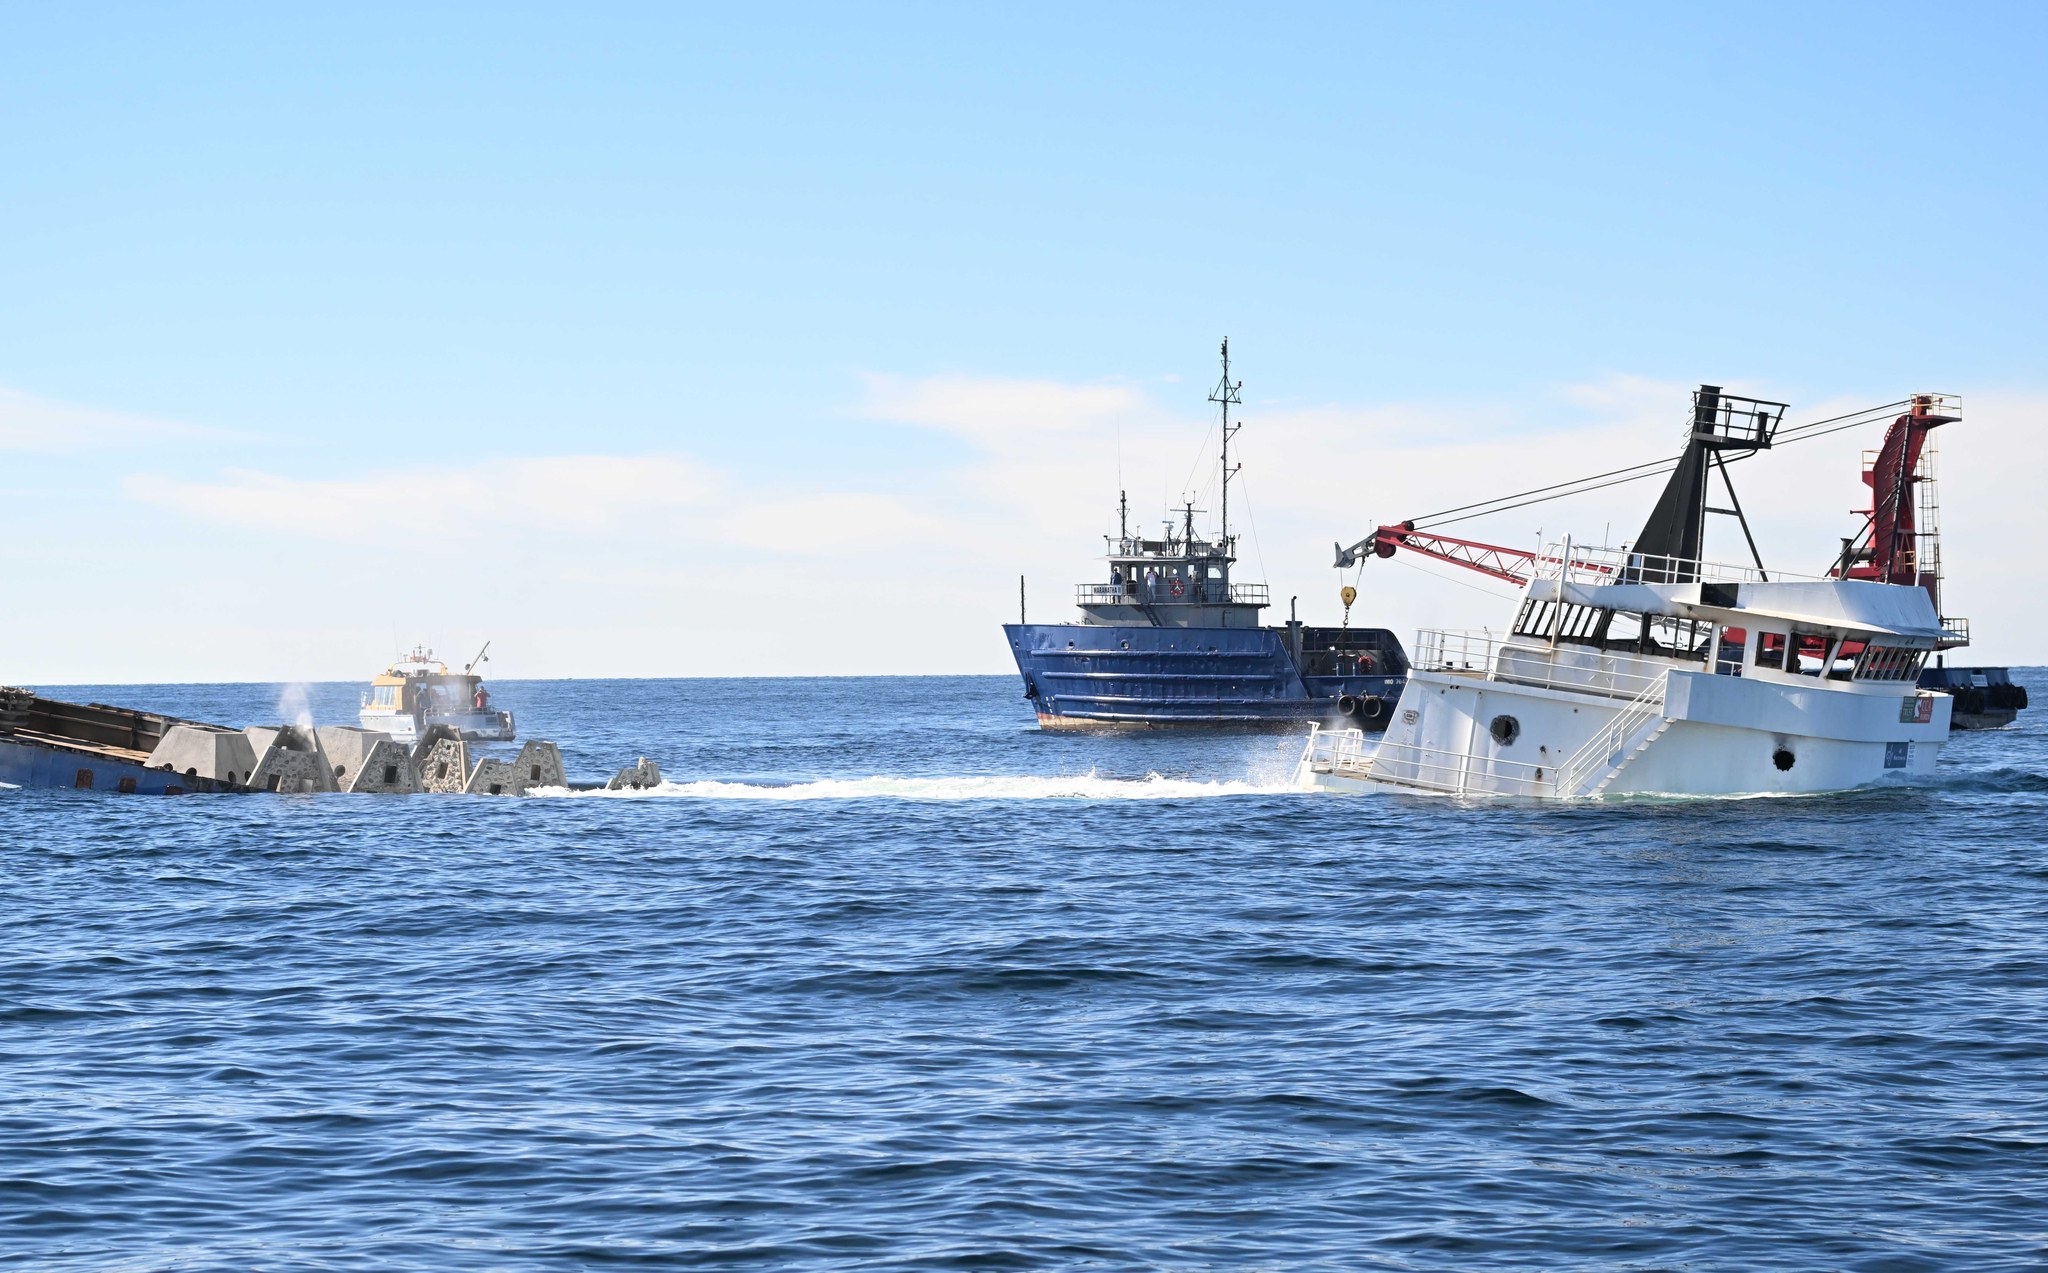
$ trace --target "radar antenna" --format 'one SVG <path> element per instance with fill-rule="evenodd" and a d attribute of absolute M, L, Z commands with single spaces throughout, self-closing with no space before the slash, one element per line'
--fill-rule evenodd
<path fill-rule="evenodd" d="M 1231 405 L 1242 405 L 1239 393 L 1241 382 L 1233 383 L 1230 378 L 1230 366 L 1227 337 L 1221 343 L 1222 378 L 1208 398 L 1210 402 L 1222 404 L 1221 452 L 1221 530 L 1219 536 L 1225 553 L 1230 552 L 1230 538 L 1228 528 L 1228 484 L 1236 470 L 1231 467 L 1229 459 L 1229 447 L 1232 436 L 1242 425 L 1231 425 L 1229 409 Z"/>

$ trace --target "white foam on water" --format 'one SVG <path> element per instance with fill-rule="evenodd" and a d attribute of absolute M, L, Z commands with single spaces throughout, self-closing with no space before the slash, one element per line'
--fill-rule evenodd
<path fill-rule="evenodd" d="M 538 796 L 622 798 L 627 799 L 666 798 L 773 801 L 883 799 L 946 801 L 1067 799 L 1080 800 L 1158 800 L 1282 794 L 1299 790 L 1290 783 L 1271 784 L 1244 780 L 1206 781 L 1168 778 L 1153 772 L 1142 779 L 1107 778 L 1092 772 L 1075 776 L 1014 775 L 1010 776 L 904 777 L 877 776 L 854 779 L 831 779 L 780 785 L 720 781 L 668 782 L 649 789 L 572 791 L 564 788 L 537 789 L 528 794 Z"/>

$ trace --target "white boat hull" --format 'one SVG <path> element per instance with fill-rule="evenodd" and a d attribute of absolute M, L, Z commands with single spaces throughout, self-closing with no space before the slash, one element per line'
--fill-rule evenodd
<path fill-rule="evenodd" d="M 1817 683 L 1810 689 L 1674 669 L 1659 702 L 1638 706 L 1621 698 L 1447 673 L 1414 673 L 1378 746 L 1352 730 L 1313 739 L 1297 775 L 1305 789 L 1559 799 L 1620 796 L 1729 796 L 1818 794 L 1928 777 L 1948 736 L 1950 697 L 1905 686 L 1896 692 L 1852 693 Z"/>
<path fill-rule="evenodd" d="M 458 730 L 464 739 L 471 741 L 513 741 L 517 734 L 512 712 L 486 711 L 432 712 L 426 716 L 426 726 L 447 725 Z M 418 719 L 412 713 L 365 708 L 359 714 L 359 721 L 364 728 L 385 733 L 399 741 L 409 743 L 418 741 L 420 731 Z"/>

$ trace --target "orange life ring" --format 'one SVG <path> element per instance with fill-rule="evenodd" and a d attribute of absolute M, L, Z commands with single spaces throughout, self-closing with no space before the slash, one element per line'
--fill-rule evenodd
<path fill-rule="evenodd" d="M 1185 588 L 1184 582 L 1181 578 L 1175 577 L 1170 580 L 1169 586 L 1169 590 L 1172 596 L 1179 597 L 1183 595 Z"/>

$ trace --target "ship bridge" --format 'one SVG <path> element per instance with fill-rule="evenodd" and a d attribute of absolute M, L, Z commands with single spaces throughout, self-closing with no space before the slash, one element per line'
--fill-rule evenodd
<path fill-rule="evenodd" d="M 1184 508 L 1182 525 L 1166 524 L 1160 538 L 1105 536 L 1108 582 L 1077 584 L 1076 601 L 1086 623 L 1101 625 L 1148 625 L 1159 627 L 1258 627 L 1260 610 L 1270 603 L 1265 584 L 1241 584 L 1231 581 L 1236 537 L 1225 534 L 1210 539 L 1194 532 L 1193 517 L 1200 509 Z"/>

